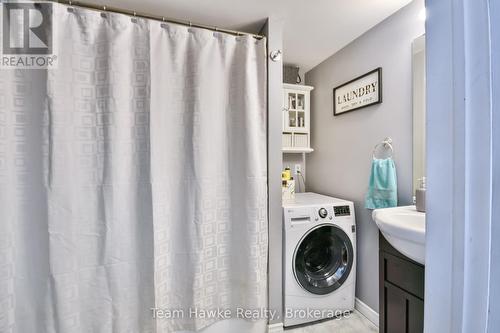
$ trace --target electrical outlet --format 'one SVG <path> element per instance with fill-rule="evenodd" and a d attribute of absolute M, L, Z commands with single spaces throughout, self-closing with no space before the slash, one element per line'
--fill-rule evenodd
<path fill-rule="evenodd" d="M 294 173 L 295 174 L 297 175 L 298 174 L 302 172 L 301 167 L 301 165 L 299 164 L 295 164 Z"/>

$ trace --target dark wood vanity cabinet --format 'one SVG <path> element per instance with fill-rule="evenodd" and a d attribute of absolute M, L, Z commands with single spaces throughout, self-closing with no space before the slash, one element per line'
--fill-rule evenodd
<path fill-rule="evenodd" d="M 406 257 L 389 244 L 382 234 L 379 233 L 379 295 L 380 299 L 379 328 L 381 333 L 419 333 L 423 332 L 424 315 L 424 266 Z"/>

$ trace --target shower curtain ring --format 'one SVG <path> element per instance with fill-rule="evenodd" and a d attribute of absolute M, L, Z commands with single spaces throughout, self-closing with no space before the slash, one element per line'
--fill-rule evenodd
<path fill-rule="evenodd" d="M 73 13 L 74 11 L 73 5 L 73 1 L 68 1 L 67 13 L 68 12 Z"/>
<path fill-rule="evenodd" d="M 104 5 L 103 7 L 102 5 L 102 13 L 101 11 L 100 15 L 102 18 L 107 18 L 107 14 L 105 13 L 107 9 L 108 8 Z"/>

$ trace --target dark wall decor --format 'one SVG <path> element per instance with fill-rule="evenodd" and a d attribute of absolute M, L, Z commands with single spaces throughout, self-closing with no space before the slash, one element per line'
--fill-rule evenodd
<path fill-rule="evenodd" d="M 382 68 L 380 67 L 345 83 L 333 89 L 333 111 L 335 116 L 382 102 Z"/>

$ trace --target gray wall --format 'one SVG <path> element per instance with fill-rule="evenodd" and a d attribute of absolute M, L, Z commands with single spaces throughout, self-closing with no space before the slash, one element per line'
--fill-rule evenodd
<path fill-rule="evenodd" d="M 364 197 L 367 187 L 373 146 L 389 135 L 393 139 L 395 151 L 394 157 L 397 164 L 399 205 L 411 204 L 412 198 L 412 46 L 412 41 L 424 33 L 424 21 L 418 17 L 424 7 L 424 0 L 416 0 L 411 3 L 367 32 L 313 69 L 306 74 L 306 83 L 315 87 L 312 93 L 311 130 L 312 134 L 311 143 L 315 151 L 307 156 L 307 190 L 352 200 L 355 204 L 357 231 L 357 279 L 356 294 L 359 299 L 378 312 L 378 230 L 371 218 L 371 211 L 364 208 Z M 378 67 L 383 67 L 383 103 L 378 105 L 334 117 L 332 90 L 336 86 Z"/>

